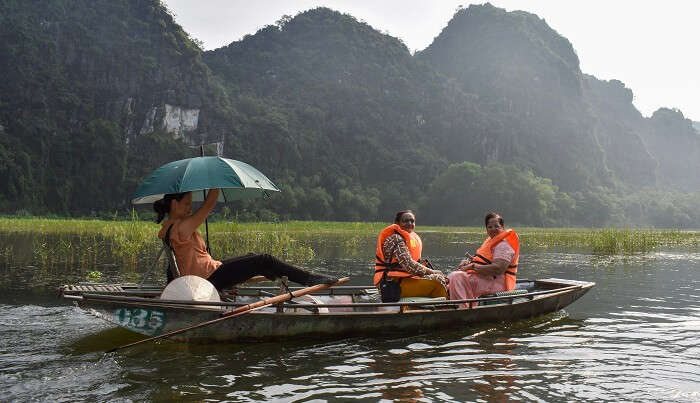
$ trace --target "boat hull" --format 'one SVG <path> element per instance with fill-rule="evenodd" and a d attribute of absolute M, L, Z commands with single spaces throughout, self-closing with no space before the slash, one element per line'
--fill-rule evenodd
<path fill-rule="evenodd" d="M 397 333 L 408 334 L 426 333 L 444 329 L 467 328 L 474 324 L 517 321 L 555 312 L 567 306 L 585 294 L 593 287 L 594 283 L 554 279 L 536 281 L 541 285 L 548 285 L 554 288 L 543 295 L 534 295 L 529 298 L 513 298 L 502 303 L 456 309 L 448 306 L 416 307 L 405 309 L 399 306 L 382 310 L 362 311 L 355 309 L 316 313 L 302 309 L 286 309 L 281 313 L 270 307 L 265 311 L 256 311 L 173 336 L 173 340 L 195 343 L 269 341 L 310 338 L 320 338 L 376 335 Z M 74 300 L 78 306 L 105 320 L 144 335 L 153 336 L 219 318 L 226 308 L 194 305 L 186 306 L 169 304 L 156 299 L 135 302 L 124 299 L 84 295 Z"/>

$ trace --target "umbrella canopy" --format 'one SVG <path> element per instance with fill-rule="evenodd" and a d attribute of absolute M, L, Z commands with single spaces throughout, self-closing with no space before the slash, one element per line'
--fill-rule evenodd
<path fill-rule="evenodd" d="M 268 191 L 280 191 L 266 176 L 250 165 L 240 161 L 218 157 L 209 156 L 185 159 L 168 163 L 153 171 L 142 183 L 131 198 L 133 204 L 141 204 L 152 203 L 160 199 L 166 194 L 172 193 L 193 192 L 193 201 L 203 201 L 203 192 L 195 192 L 201 190 L 218 188 L 222 189 L 218 201 L 222 202 L 236 200 L 249 199 L 264 196 Z"/>

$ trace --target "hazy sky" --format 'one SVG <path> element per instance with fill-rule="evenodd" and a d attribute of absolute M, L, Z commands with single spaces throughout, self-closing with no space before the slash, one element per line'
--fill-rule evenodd
<path fill-rule="evenodd" d="M 619 79 L 635 93 L 635 105 L 646 117 L 661 106 L 678 108 L 689 118 L 700 122 L 700 49 L 697 42 L 700 37 L 700 1 L 686 0 L 646 1 L 642 0 L 493 0 L 491 4 L 509 10 L 524 10 L 544 18 L 551 27 L 570 40 L 580 59 L 582 71 L 602 79 Z M 277 21 L 283 14 L 292 15 L 319 6 L 323 6 L 346 13 L 366 22 L 376 29 L 401 38 L 411 51 L 421 50 L 428 46 L 446 25 L 459 5 L 466 7 L 472 2 L 445 0 L 259 0 L 163 0 L 169 9 L 175 13 L 177 22 L 192 36 L 203 41 L 206 49 L 214 49 L 226 45 Z"/>

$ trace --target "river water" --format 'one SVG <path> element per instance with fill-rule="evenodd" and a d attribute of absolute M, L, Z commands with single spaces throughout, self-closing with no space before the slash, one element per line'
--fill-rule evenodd
<path fill-rule="evenodd" d="M 149 400 L 310 401 L 519 401 L 700 401 L 700 253 L 681 251 L 607 257 L 578 252 L 524 251 L 519 277 L 532 279 L 554 277 L 597 282 L 596 287 L 565 310 L 535 319 L 513 323 L 487 324 L 465 329 L 390 337 L 363 337 L 337 340 L 247 344 L 191 345 L 169 342 L 145 345 L 105 356 L 102 351 L 141 338 L 92 316 L 57 298 L 55 286 L 75 279 L 50 272 L 51 282 L 41 287 L 31 286 L 36 278 L 46 278 L 46 268 L 4 267 L 0 283 L 0 401 Z M 309 267 L 354 278 L 352 284 L 369 284 L 371 255 L 344 255 L 336 252 L 319 254 Z M 460 246 L 442 245 L 425 251 L 439 267 L 445 269 L 457 263 Z"/>

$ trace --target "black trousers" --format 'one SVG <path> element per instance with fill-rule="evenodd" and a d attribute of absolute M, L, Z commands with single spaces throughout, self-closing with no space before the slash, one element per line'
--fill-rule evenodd
<path fill-rule="evenodd" d="M 218 290 L 228 288 L 236 284 L 241 283 L 255 276 L 260 275 L 264 276 L 272 280 L 282 276 L 287 276 L 289 280 L 305 286 L 309 278 L 310 273 L 282 261 L 268 254 L 249 254 L 222 261 L 222 265 L 213 272 L 207 280 L 211 282 Z"/>

